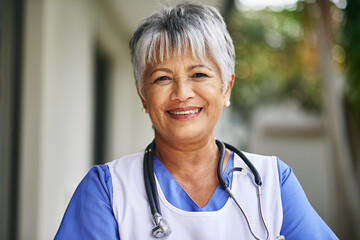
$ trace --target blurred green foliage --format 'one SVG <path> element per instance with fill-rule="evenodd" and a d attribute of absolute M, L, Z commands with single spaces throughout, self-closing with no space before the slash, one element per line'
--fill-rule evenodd
<path fill-rule="evenodd" d="M 236 56 L 236 79 L 232 94 L 232 104 L 243 111 L 250 110 L 258 103 L 262 103 L 282 101 L 290 99 L 295 100 L 307 110 L 318 112 L 322 111 L 322 104 L 321 85 L 319 67 L 319 55 L 317 50 L 318 44 L 317 37 L 309 20 L 308 11 L 306 11 L 306 4 L 300 1 L 294 11 L 284 10 L 277 12 L 268 10 L 256 11 L 240 11 L 235 8 L 228 19 L 228 27 L 234 41 Z"/>
<path fill-rule="evenodd" d="M 344 11 L 346 20 L 343 28 L 343 32 L 342 39 L 344 47 L 346 54 L 346 68 L 345 66 L 346 74 L 346 89 L 345 87 L 346 100 L 353 116 L 358 126 L 360 126 L 360 0 L 349 0 L 346 7 Z"/>

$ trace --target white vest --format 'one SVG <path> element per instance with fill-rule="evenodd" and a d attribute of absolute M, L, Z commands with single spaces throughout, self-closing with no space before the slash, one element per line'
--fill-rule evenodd
<path fill-rule="evenodd" d="M 145 190 L 143 175 L 143 157 L 144 151 L 136 154 L 126 156 L 108 163 L 112 179 L 113 189 L 113 211 L 118 224 L 120 240 L 129 240 L 154 239 L 151 234 L 152 230 L 154 226 Z M 209 240 L 214 239 L 243 239 L 245 240 L 254 239 L 249 229 L 244 216 L 230 197 L 226 203 L 220 210 L 209 212 L 190 212 L 184 211 L 173 206 L 167 201 L 157 181 L 161 210 L 163 217 L 167 220 L 171 227 L 173 233 L 162 239 L 179 239 L 183 240 L 192 239 L 204 239 Z M 262 208 L 266 223 L 270 232 L 270 239 L 275 239 L 280 233 L 283 215 L 279 180 L 278 175 L 277 162 L 275 157 L 267 157 L 246 153 L 247 156 L 257 169 L 262 178 L 263 183 L 262 188 Z M 233 172 L 232 192 L 247 216 L 252 227 L 256 235 L 262 239 L 266 239 L 266 231 L 260 217 L 256 187 L 249 169 L 249 175 L 245 173 Z M 234 153 L 234 166 L 239 167 L 248 168 L 238 156 Z"/>

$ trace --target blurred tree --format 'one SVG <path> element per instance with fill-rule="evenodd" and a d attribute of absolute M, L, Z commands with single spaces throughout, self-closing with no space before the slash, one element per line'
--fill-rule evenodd
<path fill-rule="evenodd" d="M 321 0 L 303 1 L 299 0 L 297 5 L 288 10 L 284 9 L 275 11 L 268 9 L 260 11 L 239 11 L 235 7 L 227 19 L 229 29 L 234 40 L 237 64 L 235 85 L 233 89 L 232 102 L 235 107 L 243 112 L 250 111 L 256 104 L 289 100 L 294 100 L 301 104 L 304 108 L 322 114 L 326 119 L 326 125 L 331 147 L 331 154 L 335 168 L 337 200 L 337 214 L 338 224 L 336 231 L 341 239 L 360 239 L 360 207 L 359 194 L 360 162 L 356 157 L 360 157 L 359 143 L 360 139 L 359 129 L 360 123 L 360 46 L 358 42 L 360 38 L 360 0 L 354 0 L 348 1 L 345 11 L 334 5 L 346 6 L 345 0 Z M 347 83 L 345 88 L 348 120 L 346 122 L 344 104 L 344 68 L 346 71 Z M 349 143 L 353 146 L 357 155 L 350 152 Z M 344 48 L 339 43 L 343 32 Z M 347 22 L 342 26 L 344 13 Z M 349 129 L 348 134 L 344 129 Z"/>
<path fill-rule="evenodd" d="M 346 53 L 345 64 L 346 77 L 345 90 L 345 106 L 347 129 L 352 157 L 351 168 L 352 172 L 355 176 L 358 189 L 360 188 L 360 110 L 360 46 L 359 42 L 360 36 L 360 0 L 348 0 L 347 5 L 344 11 L 345 17 L 345 22 L 343 29 L 342 42 Z M 359 206 L 360 204 L 360 196 L 356 196 L 356 201 Z M 358 239 L 360 239 L 360 230 L 358 230 Z M 358 227 L 360 223 L 358 223 Z"/>
<path fill-rule="evenodd" d="M 317 48 L 318 43 L 314 31 L 309 23 L 308 12 L 303 10 L 306 6 L 303 2 L 299 2 L 297 8 L 291 11 L 285 10 L 278 12 L 271 11 L 267 9 L 262 11 L 242 11 L 234 10 L 228 24 L 231 33 L 234 41 L 236 54 L 236 79 L 232 97 L 234 105 L 242 110 L 251 110 L 253 106 L 260 102 L 279 101 L 286 99 L 293 99 L 300 103 L 305 109 L 317 112 L 321 112 L 322 108 L 321 90 L 318 53 Z"/>
<path fill-rule="evenodd" d="M 336 171 L 335 172 L 335 188 L 337 192 L 336 201 L 337 199 L 337 217 L 338 221 L 337 228 L 340 239 L 360 239 L 360 210 L 359 191 L 349 146 L 349 140 L 346 130 L 347 126 L 346 122 L 344 106 L 344 94 L 343 90 L 344 84 L 344 74 L 333 67 L 337 57 L 337 51 L 342 48 L 335 44 L 340 35 L 340 25 L 336 15 L 338 9 L 328 0 L 317 0 L 316 2 L 309 4 L 309 10 L 313 12 L 319 12 L 318 17 L 313 17 L 313 24 L 321 43 L 319 46 L 320 59 L 320 67 L 322 75 L 323 95 L 327 130 L 331 146 L 331 150 L 332 157 Z"/>
<path fill-rule="evenodd" d="M 359 127 L 360 125 L 360 66 L 359 68 L 360 60 L 360 46 L 359 42 L 360 36 L 360 0 L 349 0 L 346 7 L 344 11 L 346 20 L 344 25 L 343 32 L 344 33 L 343 38 L 344 47 L 346 52 L 346 65 L 347 75 L 346 98 L 348 105 L 351 110 L 354 119 Z"/>
<path fill-rule="evenodd" d="M 346 54 L 346 75 L 345 96 L 347 115 L 348 130 L 353 158 L 354 169 L 356 171 L 358 183 L 360 183 L 360 107 L 360 46 L 359 42 L 360 36 L 360 0 L 353 0 L 348 2 L 344 11 L 345 17 L 345 22 L 343 30 L 342 40 Z"/>

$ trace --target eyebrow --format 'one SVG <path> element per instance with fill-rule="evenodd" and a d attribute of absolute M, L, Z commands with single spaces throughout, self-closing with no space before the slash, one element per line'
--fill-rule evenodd
<path fill-rule="evenodd" d="M 211 71 L 213 70 L 209 67 L 203 64 L 195 64 L 197 65 L 193 65 L 189 66 L 187 70 L 189 71 L 194 69 L 197 68 L 206 68 L 210 70 Z M 150 77 L 151 76 L 155 73 L 161 71 L 169 73 L 173 73 L 174 72 L 167 68 L 156 68 L 155 70 L 150 73 Z"/>
<path fill-rule="evenodd" d="M 150 73 L 150 77 L 151 76 L 155 73 L 159 71 L 163 71 L 168 73 L 172 73 L 172 71 L 170 69 L 166 68 L 158 68 L 154 70 Z"/>
<path fill-rule="evenodd" d="M 198 65 L 193 65 L 189 66 L 187 70 L 189 71 L 194 69 L 197 68 L 205 68 L 211 71 L 213 70 L 209 67 L 205 65 L 201 64 L 196 64 Z M 163 71 L 169 73 L 173 73 L 170 69 L 166 68 L 158 68 L 154 70 L 150 73 L 150 77 L 151 76 L 155 73 L 159 71 Z"/>
<path fill-rule="evenodd" d="M 211 71 L 213 70 L 209 67 L 205 65 L 201 64 L 196 64 L 198 65 L 193 65 L 188 67 L 188 70 L 192 70 L 196 68 L 206 68 Z"/>

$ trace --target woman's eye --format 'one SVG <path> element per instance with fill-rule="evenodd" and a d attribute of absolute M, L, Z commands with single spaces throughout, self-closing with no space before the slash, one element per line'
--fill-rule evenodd
<path fill-rule="evenodd" d="M 170 78 L 166 76 L 162 76 L 154 80 L 154 83 L 158 82 L 162 82 L 168 80 L 170 80 Z"/>
<path fill-rule="evenodd" d="M 205 78 L 209 76 L 203 73 L 195 73 L 193 76 L 193 78 Z"/>

